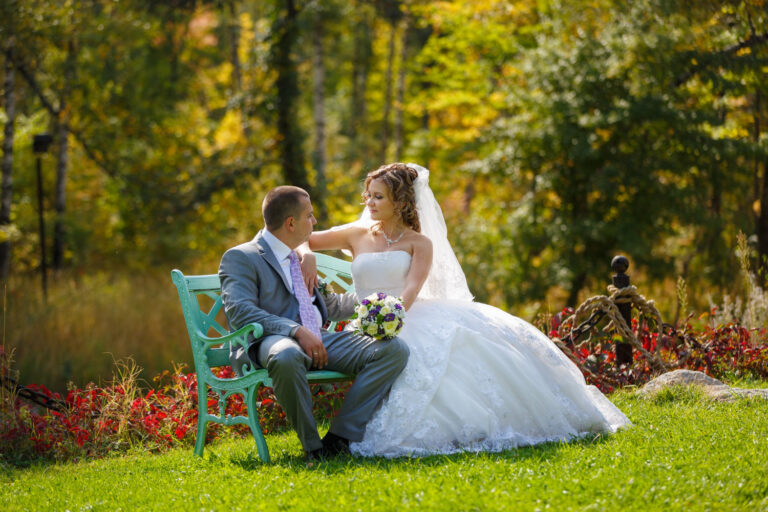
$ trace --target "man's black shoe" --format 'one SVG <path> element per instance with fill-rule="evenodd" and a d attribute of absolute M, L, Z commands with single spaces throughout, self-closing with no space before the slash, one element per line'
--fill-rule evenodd
<path fill-rule="evenodd" d="M 323 447 L 322 450 L 326 456 L 333 457 L 342 454 L 350 454 L 349 445 L 349 440 L 335 434 L 328 432 L 322 440 Z"/>
<path fill-rule="evenodd" d="M 309 452 L 305 452 L 304 461 L 308 463 L 320 462 L 326 459 L 325 451 L 324 448 L 318 448 L 320 449 L 313 450 Z"/>

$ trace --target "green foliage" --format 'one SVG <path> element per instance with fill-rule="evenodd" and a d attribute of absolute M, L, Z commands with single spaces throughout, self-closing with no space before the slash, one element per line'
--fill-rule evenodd
<path fill-rule="evenodd" d="M 683 46 L 690 39 L 690 20 L 671 13 L 665 18 L 661 7 L 648 2 L 610 11 L 596 33 L 584 29 L 568 36 L 569 15 L 551 18 L 552 28 L 538 34 L 535 45 L 521 53 L 520 70 L 506 82 L 507 109 L 512 115 L 499 117 L 485 138 L 485 156 L 465 166 L 480 177 L 489 174 L 497 185 L 516 188 L 512 210 L 506 217 L 511 239 L 525 242 L 525 253 L 513 267 L 545 279 L 545 288 L 532 289 L 530 298 L 543 294 L 548 286 L 559 284 L 571 292 L 568 301 L 572 305 L 589 278 L 604 277 L 610 255 L 621 250 L 656 279 L 668 274 L 680 255 L 662 250 L 663 243 L 691 225 L 702 241 L 687 258 L 696 260 L 697 278 L 724 285 L 734 264 L 726 247 L 735 234 L 734 227 L 747 226 L 751 219 L 743 213 L 744 196 L 749 196 L 751 171 L 743 155 L 762 151 L 733 129 L 724 116 L 721 82 L 705 84 L 703 80 L 731 73 L 701 65 L 701 75 L 689 77 L 700 84 L 696 88 L 678 84 L 685 61 L 698 62 L 692 54 L 707 56 L 710 48 L 690 49 Z M 724 22 L 705 8 L 700 23 Z M 737 61 L 730 66 L 742 70 L 748 66 Z M 537 266 L 528 262 L 536 257 L 543 261 Z M 728 94 L 744 95 L 743 89 Z M 650 20 L 647 12 L 659 13 Z"/>
<path fill-rule="evenodd" d="M 260 226 L 260 200 L 269 188 L 289 181 L 316 189 L 321 229 L 351 220 L 358 214 L 361 178 L 395 153 L 395 120 L 402 118 L 403 159 L 429 166 L 432 186 L 445 211 L 450 235 L 477 298 L 501 306 L 556 310 L 604 287 L 610 259 L 618 251 L 630 257 L 633 282 L 669 292 L 658 304 L 675 300 L 670 280 L 682 275 L 690 289 L 691 307 L 701 309 L 709 296 L 733 292 L 738 265 L 733 252 L 738 231 L 746 232 L 759 264 L 768 236 L 760 228 L 768 148 L 765 132 L 768 104 L 766 9 L 765 0 L 694 1 L 678 3 L 661 0 L 503 1 L 499 0 L 304 2 L 239 0 L 178 2 L 10 0 L 0 5 L 0 39 L 13 46 L 17 91 L 11 225 L 0 227 L 1 236 L 12 236 L 12 273 L 28 275 L 40 267 L 32 134 L 51 130 L 56 120 L 65 120 L 70 131 L 65 213 L 53 212 L 56 151 L 42 157 L 48 230 L 57 221 L 66 226 L 65 263 L 71 273 L 197 266 L 212 271 L 225 248 L 251 238 Z M 326 163 L 323 187 L 308 155 L 315 141 L 313 27 L 323 24 Z M 402 103 L 394 92 L 400 69 L 405 75 Z"/>

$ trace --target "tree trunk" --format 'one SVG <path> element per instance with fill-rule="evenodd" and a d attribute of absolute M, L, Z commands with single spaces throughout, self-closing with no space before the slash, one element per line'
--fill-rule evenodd
<path fill-rule="evenodd" d="M 13 48 L 13 38 L 6 43 L 4 66 L 4 90 L 6 119 L 4 130 L 2 166 L 2 184 L 0 196 L 0 230 L 10 227 L 10 213 L 12 201 L 12 180 L 14 125 L 16 112 L 15 95 L 15 71 L 11 55 Z M 11 254 L 11 243 L 6 234 L 0 231 L 0 270 L 0 276 L 3 282 L 7 281 L 9 273 Z"/>
<path fill-rule="evenodd" d="M 326 190 L 326 125 L 324 104 L 325 100 L 324 88 L 325 80 L 325 75 L 323 41 L 323 18 L 322 12 L 317 12 L 315 17 L 313 31 L 313 110 L 315 130 L 315 147 L 313 153 L 313 163 L 316 173 L 315 188 L 313 198 L 318 208 L 320 219 L 327 219 Z"/>
<path fill-rule="evenodd" d="M 64 71 L 64 85 L 62 89 L 62 96 L 60 100 L 58 117 L 56 121 L 56 139 L 58 143 L 58 152 L 56 178 L 55 203 L 56 218 L 54 223 L 52 268 L 56 271 L 62 269 L 66 240 L 65 218 L 66 212 L 66 191 L 68 168 L 68 119 L 67 98 L 72 87 L 75 64 L 75 44 L 69 40 L 67 51 L 67 58 Z"/>
<path fill-rule="evenodd" d="M 757 220 L 758 254 L 758 267 L 763 269 L 764 272 L 768 270 L 768 161 L 763 161 L 762 170 L 762 179 L 759 188 L 760 209 Z M 760 102 L 761 98 L 759 90 L 756 95 L 756 99 L 754 113 L 754 119 L 753 142 L 758 145 L 761 134 L 761 121 Z M 758 157 L 755 156 L 754 171 L 756 177 L 760 175 L 760 163 Z"/>
<path fill-rule="evenodd" d="M 764 276 L 768 270 L 768 162 L 763 162 L 762 169 L 762 181 L 760 178 L 760 159 L 755 155 L 754 162 L 754 167 L 755 193 L 759 201 L 760 209 L 756 221 L 756 228 L 758 240 L 758 257 L 757 266 Z M 753 112 L 753 143 L 757 146 L 759 143 L 761 135 L 761 92 L 757 90 L 755 96 L 755 100 Z M 765 279 L 759 280 L 763 286 L 767 285 Z"/>
<path fill-rule="evenodd" d="M 372 40 L 371 29 L 367 15 L 363 5 L 359 5 L 358 17 L 354 32 L 354 49 L 352 75 L 352 93 L 350 99 L 350 119 L 348 125 L 349 147 L 346 157 L 348 166 L 362 156 L 368 157 L 368 142 L 366 138 L 364 129 L 367 124 L 367 110 L 366 95 L 372 52 Z"/>
<path fill-rule="evenodd" d="M 407 49 L 407 39 L 409 24 L 407 16 L 402 23 L 400 58 L 397 87 L 397 96 L 394 133 L 395 143 L 395 160 L 399 162 L 403 160 L 404 136 L 403 118 L 404 112 L 405 79 L 406 73 Z"/>
<path fill-rule="evenodd" d="M 390 127 L 390 114 L 392 106 L 392 81 L 395 52 L 396 23 L 393 20 L 390 24 L 390 35 L 388 49 L 387 65 L 385 79 L 385 87 L 384 110 L 382 125 L 382 131 L 380 155 L 379 159 L 382 165 L 388 163 L 387 152 L 389 143 Z"/>
<path fill-rule="evenodd" d="M 238 101 L 241 111 L 241 125 L 245 139 L 249 141 L 251 133 L 249 120 L 250 114 L 249 104 L 244 94 L 242 82 L 242 66 L 239 57 L 240 27 L 236 5 L 236 0 L 231 0 L 228 2 L 229 14 L 229 21 L 227 24 L 227 30 L 230 42 L 230 58 L 232 66 L 232 81 L 234 94 L 238 97 Z"/>
<path fill-rule="evenodd" d="M 311 187 L 308 181 L 302 144 L 302 135 L 298 122 L 297 104 L 300 98 L 296 66 L 293 61 L 292 54 L 298 35 L 297 19 L 298 13 L 293 0 L 285 0 L 285 14 L 282 18 L 278 15 L 273 26 L 273 30 L 276 41 L 272 49 L 272 55 L 273 67 L 277 73 L 275 87 L 277 92 L 276 101 L 276 108 L 278 116 L 277 127 L 279 135 L 278 145 L 284 177 L 287 183 L 310 191 Z"/>
<path fill-rule="evenodd" d="M 66 234 L 65 226 L 66 204 L 66 189 L 68 166 L 68 135 L 64 101 L 62 99 L 62 113 L 60 118 L 56 124 L 58 148 L 57 168 L 56 175 L 55 208 L 56 214 L 54 226 L 53 241 L 53 252 L 52 267 L 54 271 L 62 268 L 64 256 Z"/>
<path fill-rule="evenodd" d="M 758 256 L 760 265 L 765 266 L 768 255 L 768 162 L 763 162 L 762 181 L 762 188 L 760 200 L 760 211 L 757 223 L 758 249 Z"/>
<path fill-rule="evenodd" d="M 572 278 L 569 291 L 569 295 L 567 300 L 566 305 L 576 308 L 578 305 L 577 301 L 579 292 L 583 287 L 586 280 L 586 273 L 581 272 Z"/>
<path fill-rule="evenodd" d="M 757 90 L 755 94 L 755 101 L 753 107 L 753 143 L 759 143 L 761 130 L 760 116 L 761 98 L 760 90 Z M 760 163 L 759 158 L 755 157 L 753 164 L 753 196 L 752 203 L 761 198 Z"/>

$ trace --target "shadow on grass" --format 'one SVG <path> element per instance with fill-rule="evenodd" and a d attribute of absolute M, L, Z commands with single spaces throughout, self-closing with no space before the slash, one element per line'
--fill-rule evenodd
<path fill-rule="evenodd" d="M 550 442 L 497 452 L 474 452 L 470 451 L 447 455 L 434 455 L 422 457 L 400 457 L 396 458 L 374 457 L 357 457 L 350 455 L 343 455 L 333 459 L 307 464 L 302 454 L 291 453 L 284 451 L 277 455 L 272 453 L 272 462 L 266 465 L 258 456 L 255 446 L 247 453 L 232 454 L 229 458 L 229 462 L 247 471 L 259 471 L 271 466 L 281 466 L 297 473 L 308 471 L 321 472 L 326 475 L 336 475 L 360 468 L 388 471 L 392 469 L 405 467 L 424 468 L 434 467 L 450 464 L 459 464 L 465 461 L 480 459 L 491 461 L 505 461 L 512 463 L 534 459 L 543 462 L 558 457 L 561 450 L 567 446 L 582 446 L 587 447 L 602 444 L 609 440 L 610 436 L 599 434 L 592 434 L 567 442 Z"/>

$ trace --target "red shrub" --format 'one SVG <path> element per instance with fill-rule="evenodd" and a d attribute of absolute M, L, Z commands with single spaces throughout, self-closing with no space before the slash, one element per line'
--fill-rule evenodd
<path fill-rule="evenodd" d="M 145 393 L 137 386 L 138 368 L 131 364 L 118 366 L 118 374 L 112 386 L 100 387 L 90 384 L 83 389 L 71 389 L 65 398 L 66 408 L 62 411 L 50 411 L 28 404 L 7 391 L 0 395 L 0 460 L 21 465 L 35 458 L 71 460 L 102 456 L 107 453 L 139 446 L 147 451 L 163 451 L 175 445 L 194 445 L 197 429 L 197 381 L 195 373 L 183 373 L 183 366 L 164 372 L 155 378 L 156 388 Z M 266 433 L 288 427 L 285 413 L 276 402 L 271 388 L 261 387 L 258 395 L 260 424 Z M 319 421 L 330 419 L 341 402 L 346 386 L 324 386 L 315 386 L 315 415 Z M 246 425 L 227 427 L 209 422 L 206 438 L 210 441 L 225 435 L 251 435 Z M 225 413 L 233 416 L 246 414 L 247 408 L 241 395 L 234 395 L 227 398 Z M 211 414 L 219 412 L 219 400 L 217 394 L 208 391 L 208 409 Z M 58 399 L 62 397 L 42 386 L 31 386 L 43 395 Z M 10 359 L 0 352 L 0 368 L 10 373 Z M 219 369 L 218 377 L 232 377 L 231 367 Z"/>
<path fill-rule="evenodd" d="M 650 332 L 647 325 L 638 326 L 637 320 L 633 320 L 632 325 L 635 334 L 646 350 L 652 352 L 657 350 L 662 360 L 672 369 L 687 369 L 701 371 L 715 378 L 749 377 L 759 379 L 768 379 L 768 328 L 751 330 L 735 324 L 695 327 L 687 322 L 680 331 L 670 328 L 665 329 L 660 341 L 657 332 Z M 604 334 L 594 333 L 591 339 L 572 348 L 572 352 L 579 362 L 587 380 L 605 392 L 627 385 L 642 385 L 658 374 L 639 350 L 634 350 L 634 364 L 617 366 L 613 348 L 615 340 Z M 554 329 L 549 336 L 554 337 L 557 333 Z"/>

